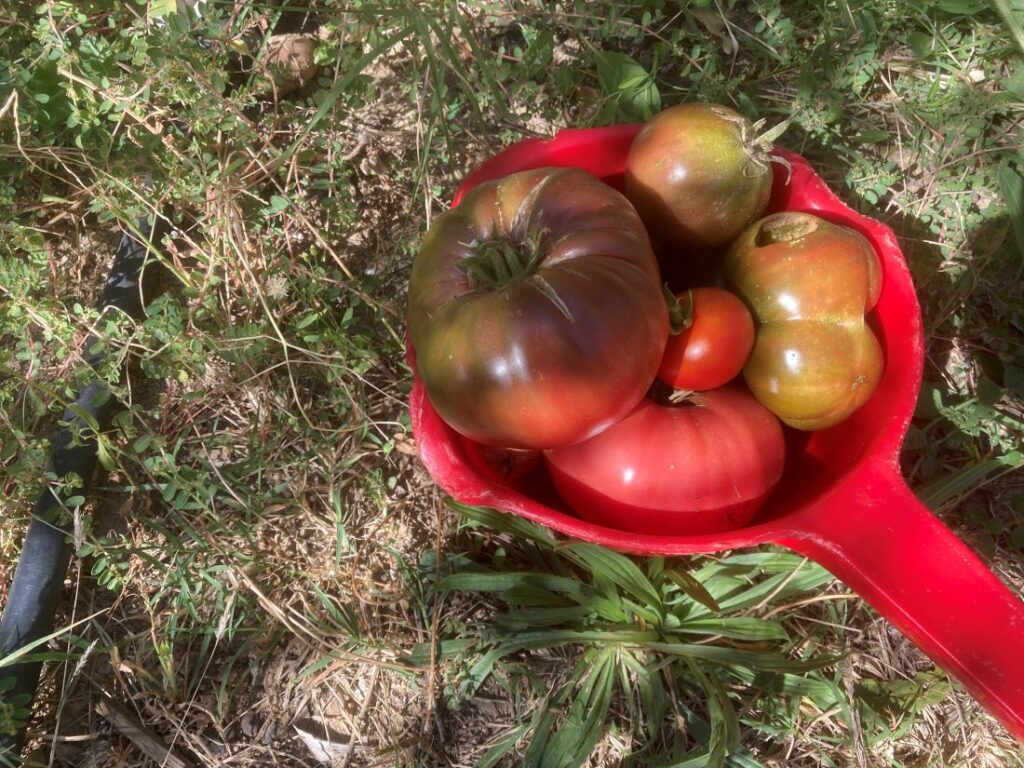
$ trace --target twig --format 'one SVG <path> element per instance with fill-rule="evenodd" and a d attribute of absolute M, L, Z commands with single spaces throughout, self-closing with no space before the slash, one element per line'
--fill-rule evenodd
<path fill-rule="evenodd" d="M 437 680 L 437 650 L 439 631 L 439 625 L 443 595 L 438 595 L 432 611 L 429 639 L 430 645 L 430 660 L 427 675 L 426 704 L 427 708 L 424 718 L 422 735 L 426 736 L 429 730 L 431 720 L 436 717 L 435 701 Z M 440 580 L 441 569 L 442 533 L 443 524 L 441 506 L 434 494 L 434 506 L 436 517 L 435 548 L 435 583 Z M 436 722 L 438 737 L 443 740 L 444 736 L 441 722 L 438 718 Z"/>
<path fill-rule="evenodd" d="M 148 729 L 129 711 L 111 699 L 100 700 L 96 707 L 96 712 L 110 722 L 114 729 L 134 744 L 148 757 L 164 768 L 188 768 L 191 764 L 174 754 L 152 731 Z"/>
<path fill-rule="evenodd" d="M 379 674 L 379 667 L 373 667 L 372 670 L 370 683 L 367 689 L 367 693 L 361 705 L 356 719 L 357 731 L 350 735 L 350 748 L 346 752 L 343 760 L 339 768 L 348 768 L 357 744 L 363 741 L 361 733 L 365 723 L 370 704 L 374 696 Z"/>

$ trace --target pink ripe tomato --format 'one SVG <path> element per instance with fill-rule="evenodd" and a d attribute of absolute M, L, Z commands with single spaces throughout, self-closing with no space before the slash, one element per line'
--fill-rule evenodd
<path fill-rule="evenodd" d="M 739 385 L 692 395 L 682 404 L 660 404 L 648 397 L 622 421 L 585 442 L 545 452 L 545 461 L 560 496 L 580 517 L 618 530 L 667 535 L 702 534 L 741 527 L 754 515 L 782 474 L 786 450 L 781 426 L 777 418 Z"/>

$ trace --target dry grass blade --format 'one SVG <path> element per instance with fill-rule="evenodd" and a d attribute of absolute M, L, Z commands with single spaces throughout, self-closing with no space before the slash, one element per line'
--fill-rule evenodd
<path fill-rule="evenodd" d="M 132 742 L 149 759 L 166 768 L 191 768 L 194 764 L 183 759 L 166 746 L 161 739 L 143 725 L 134 714 L 124 707 L 109 699 L 105 699 L 96 705 L 96 713 L 106 719 L 117 732 Z"/>

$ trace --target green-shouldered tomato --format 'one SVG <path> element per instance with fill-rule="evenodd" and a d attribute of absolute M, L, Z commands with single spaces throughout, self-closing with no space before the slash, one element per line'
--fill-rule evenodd
<path fill-rule="evenodd" d="M 753 394 L 789 426 L 806 430 L 824 429 L 843 420 L 870 398 L 881 377 L 884 363 L 881 347 L 864 316 L 877 302 L 881 287 L 881 271 L 877 256 L 869 241 L 859 233 L 807 213 L 778 213 L 753 224 L 736 240 L 726 255 L 723 272 L 727 284 L 752 308 L 757 328 L 753 352 L 744 369 L 744 377 Z"/>
<path fill-rule="evenodd" d="M 739 113 L 721 105 L 689 103 L 667 109 L 652 118 L 636 137 L 627 156 L 625 184 L 627 197 L 633 202 L 655 241 L 670 258 L 687 258 L 692 251 L 700 253 L 727 245 L 746 227 L 763 215 L 771 193 L 770 137 L 757 136 L 757 127 Z"/>

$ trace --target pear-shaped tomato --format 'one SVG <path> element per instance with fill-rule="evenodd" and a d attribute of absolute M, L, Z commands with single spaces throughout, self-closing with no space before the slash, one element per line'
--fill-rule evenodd
<path fill-rule="evenodd" d="M 878 385 L 883 369 L 883 353 L 864 316 L 878 300 L 881 288 L 881 273 L 877 255 L 868 240 L 856 231 L 805 213 L 779 213 L 761 220 L 746 230 L 729 249 L 723 266 L 726 282 L 752 309 L 757 327 L 753 352 L 744 369 L 744 378 L 755 396 L 789 426 L 806 430 L 820 430 L 841 422 L 868 399 Z"/>
<path fill-rule="evenodd" d="M 414 262 L 409 288 L 408 328 L 427 395 L 442 418 L 457 431 L 477 442 L 506 448 L 545 449 L 581 441 L 618 421 L 635 407 L 654 379 L 668 336 L 668 312 L 650 240 L 637 213 L 623 195 L 581 170 L 549 168 L 522 172 L 474 187 L 456 207 L 435 219 Z"/>

